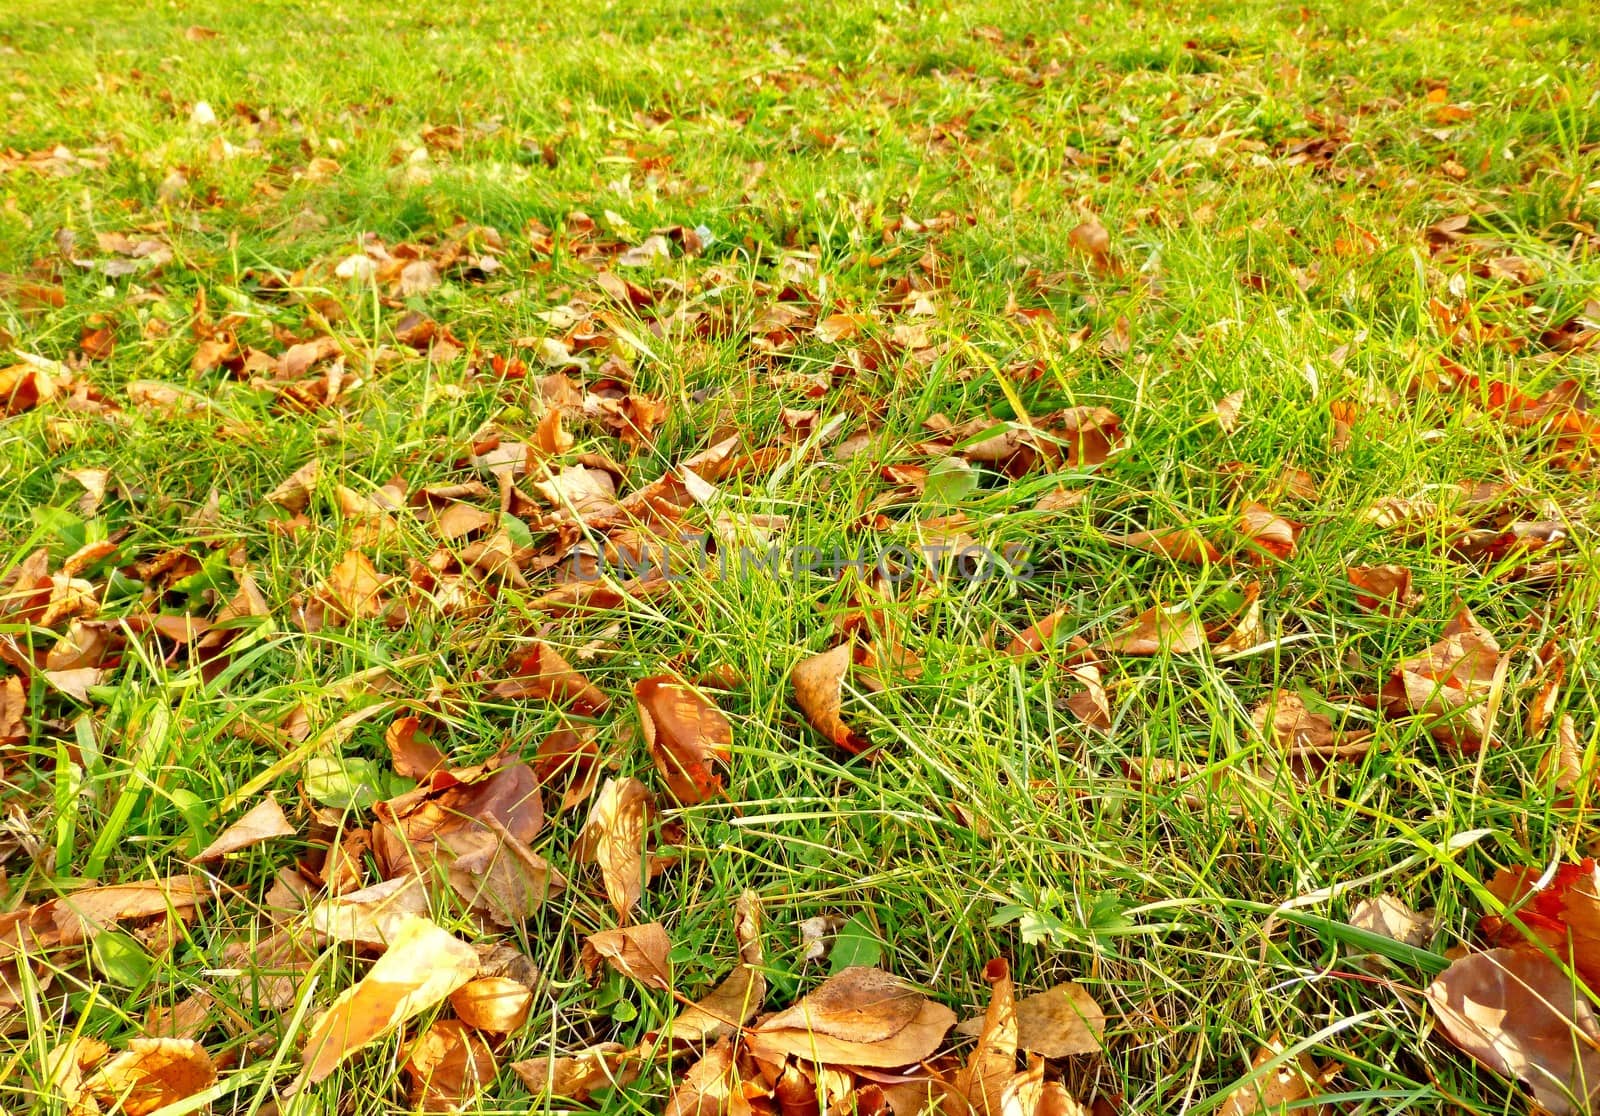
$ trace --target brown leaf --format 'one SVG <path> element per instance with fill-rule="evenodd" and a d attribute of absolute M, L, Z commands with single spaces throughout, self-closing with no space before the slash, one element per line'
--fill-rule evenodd
<path fill-rule="evenodd" d="M 791 1056 L 827 1063 L 888 1068 L 908 1065 L 933 1055 L 956 1017 L 948 1008 L 929 1000 L 882 970 L 857 966 L 843 970 L 792 1007 L 770 1017 L 746 1033 L 746 1046 L 756 1057 L 775 1062 Z"/>
<path fill-rule="evenodd" d="M 609 778 L 600 790 L 580 838 L 581 851 L 598 865 L 607 895 L 623 923 L 628 922 L 642 892 L 646 858 L 645 842 L 650 818 L 656 808 L 648 788 L 634 778 Z"/>
<path fill-rule="evenodd" d="M 1592 781 L 1593 771 L 1585 760 L 1585 749 L 1578 739 L 1576 724 L 1572 714 L 1563 714 L 1557 722 L 1555 735 L 1541 757 L 1537 773 L 1541 783 L 1553 784 L 1556 789 L 1571 794 L 1576 794 Z"/>
<path fill-rule="evenodd" d="M 1034 1059 L 1027 1070 L 1014 1076 L 1002 1092 L 1000 1108 L 1004 1116 L 1090 1116 L 1089 1110 L 1072 1098 L 1060 1081 L 1044 1079 L 1044 1059 Z"/>
<path fill-rule="evenodd" d="M 1117 269 L 1111 257 L 1109 232 L 1094 214 L 1088 214 L 1068 234 L 1069 243 L 1079 251 L 1089 256 L 1098 271 L 1110 273 Z"/>
<path fill-rule="evenodd" d="M 1355 598 L 1358 605 L 1365 610 L 1385 615 L 1396 615 L 1411 608 L 1420 599 L 1412 590 L 1412 574 L 1409 568 L 1400 565 L 1386 564 L 1385 565 L 1348 567 L 1346 571 L 1347 580 L 1357 590 Z"/>
<path fill-rule="evenodd" d="M 387 948 L 409 917 L 427 916 L 429 907 L 426 889 L 418 876 L 408 875 L 386 880 L 367 888 L 347 892 L 319 904 L 310 912 L 310 924 L 317 931 L 336 941 L 377 949 Z"/>
<path fill-rule="evenodd" d="M 1340 737 L 1334 730 L 1332 718 L 1326 714 L 1312 712 L 1298 694 L 1289 690 L 1280 689 L 1270 698 L 1259 704 L 1252 712 L 1252 721 L 1258 735 L 1284 750 L 1327 748 L 1335 745 Z"/>
<path fill-rule="evenodd" d="M 1415 713 L 1435 719 L 1431 732 L 1440 742 L 1471 751 L 1490 743 L 1491 710 L 1498 701 L 1508 663 L 1493 636 L 1476 622 L 1469 610 L 1463 608 L 1445 627 L 1442 638 L 1421 654 L 1402 661 L 1392 673 L 1380 694 L 1390 714 Z"/>
<path fill-rule="evenodd" d="M 441 836 L 439 844 L 448 863 L 447 878 L 453 889 L 475 910 L 502 926 L 519 926 L 537 913 L 551 893 L 566 886 L 566 881 L 546 860 L 492 816 L 482 819 L 482 825 L 451 830 Z"/>
<path fill-rule="evenodd" d="M 512 669 L 512 677 L 495 684 L 491 691 L 494 696 L 507 699 L 536 698 L 550 700 L 587 714 L 600 712 L 610 704 L 607 696 L 571 667 L 553 647 L 541 641 L 535 641 L 528 652 Z"/>
<path fill-rule="evenodd" d="M 1223 432 L 1230 435 L 1239 428 L 1239 416 L 1247 393 L 1242 389 L 1225 396 L 1217 401 L 1213 409 L 1219 425 Z"/>
<path fill-rule="evenodd" d="M 843 681 L 852 659 L 851 645 L 847 641 L 824 653 L 802 659 L 792 670 L 791 681 L 797 703 L 811 725 L 836 745 L 853 754 L 861 754 L 871 749 L 871 742 L 844 723 L 840 713 Z"/>
<path fill-rule="evenodd" d="M 225 855 L 279 836 L 292 836 L 296 832 L 271 794 L 224 831 L 195 858 L 201 862 L 220 858 Z"/>
<path fill-rule="evenodd" d="M 571 449 L 575 443 L 574 437 L 562 429 L 563 411 L 558 407 L 552 407 L 545 414 L 536 427 L 532 445 L 541 454 L 547 457 L 553 457 L 564 453 Z"/>
<path fill-rule="evenodd" d="M 57 393 L 57 385 L 44 367 L 28 363 L 23 363 L 0 369 L 0 417 L 19 414 L 49 399 Z"/>
<path fill-rule="evenodd" d="M 424 780 L 446 764 L 446 758 L 421 729 L 421 722 L 417 717 L 409 716 L 396 719 L 385 732 L 385 739 L 395 772 L 405 778 Z"/>
<path fill-rule="evenodd" d="M 120 1104 L 119 1111 L 127 1116 L 142 1116 L 195 1095 L 213 1084 L 217 1078 L 215 1066 L 204 1048 L 192 1039 L 162 1038 L 134 1038 L 129 1045 L 129 1049 L 102 1065 L 84 1083 L 84 1088 L 104 1105 Z"/>
<path fill-rule="evenodd" d="M 48 916 L 62 943 L 71 944 L 89 940 L 116 921 L 145 918 L 196 907 L 206 900 L 208 891 L 202 878 L 194 875 L 177 875 L 162 879 L 81 889 L 33 908 L 37 914 Z"/>
<path fill-rule="evenodd" d="M 1539 1104 L 1555 1116 L 1591 1112 L 1600 1075 L 1600 1028 L 1590 1005 L 1565 972 L 1540 953 L 1525 949 L 1495 949 L 1462 957 L 1441 973 L 1424 992 L 1448 1038 L 1464 1051 L 1497 1074 L 1518 1079 L 1528 1085 Z"/>
<path fill-rule="evenodd" d="M 656 922 L 600 932 L 587 937 L 582 953 L 582 964 L 592 980 L 602 959 L 618 972 L 648 987 L 670 992 L 672 986 L 669 959 L 671 943 L 662 925 Z"/>
<path fill-rule="evenodd" d="M 510 1067 L 535 1096 L 566 1097 L 585 1102 L 594 1092 L 631 1083 L 640 1073 L 640 1059 L 635 1050 L 626 1048 L 618 1043 L 605 1043 L 566 1057 L 542 1057 L 512 1063 Z"/>
<path fill-rule="evenodd" d="M 63 475 L 77 482 L 85 491 L 76 504 L 78 512 L 87 519 L 95 515 L 104 499 L 111 474 L 108 469 L 97 469 L 85 468 L 63 471 Z"/>
<path fill-rule="evenodd" d="M 1329 1111 L 1327 1106 L 1295 1104 L 1319 1095 L 1338 1072 L 1337 1064 L 1331 1062 L 1319 1067 L 1309 1054 L 1302 1053 L 1230 1093 L 1221 1110 L 1224 1116 L 1250 1116 L 1280 1113 L 1291 1107 L 1293 1111 L 1322 1116 Z M 1252 1061 L 1252 1071 L 1258 1070 L 1283 1054 L 1285 1047 L 1277 1038 L 1260 1049 Z"/>
<path fill-rule="evenodd" d="M 1054 633 L 1060 624 L 1070 613 L 1070 609 L 1063 608 L 1049 614 L 1014 636 L 1006 649 L 1008 654 L 1014 656 L 1023 656 L 1041 653 L 1054 639 Z"/>
<path fill-rule="evenodd" d="M 725 1037 L 706 1050 L 704 1054 L 687 1072 L 670 1096 L 663 1116 L 726 1116 L 737 1087 L 734 1078 L 734 1054 L 732 1042 Z"/>
<path fill-rule="evenodd" d="M 403 1069 L 410 1081 L 410 1102 L 413 1108 L 426 1112 L 459 1112 L 493 1081 L 497 1073 L 495 1058 L 487 1041 L 461 1021 L 448 1019 L 436 1021 L 407 1048 Z"/>
<path fill-rule="evenodd" d="M 764 1002 L 767 986 L 761 967 L 763 963 L 759 902 L 754 893 L 746 891 L 740 897 L 735 906 L 735 932 L 740 948 L 741 963 L 711 992 L 679 1013 L 662 1032 L 678 1045 L 701 1044 L 739 1029 L 760 1011 Z"/>
<path fill-rule="evenodd" d="M 293 513 L 303 511 L 308 505 L 320 474 L 320 460 L 313 458 L 290 475 L 265 496 L 266 501 Z"/>
<path fill-rule="evenodd" d="M 14 743 L 26 739 L 29 732 L 26 705 L 27 690 L 21 677 L 13 675 L 0 680 L 0 745 Z"/>
<path fill-rule="evenodd" d="M 379 574 L 369 559 L 359 551 L 351 550 L 336 564 L 315 592 L 315 596 L 325 607 L 328 613 L 341 620 L 375 617 L 383 610 L 383 602 L 380 595 L 389 578 Z"/>
<path fill-rule="evenodd" d="M 1174 654 L 1186 654 L 1206 644 L 1205 629 L 1193 611 L 1172 612 L 1159 604 L 1141 614 L 1128 626 L 1109 636 L 1098 646 L 1108 653 L 1144 656 L 1159 654 L 1164 650 Z"/>
<path fill-rule="evenodd" d="M 1168 528 L 1150 531 L 1141 531 L 1126 535 L 1106 534 L 1107 541 L 1157 554 L 1173 561 L 1199 565 L 1213 564 L 1219 561 L 1221 556 L 1217 548 L 1199 532 L 1191 528 Z"/>
<path fill-rule="evenodd" d="M 533 995 L 533 991 L 520 981 L 504 976 L 476 978 L 450 994 L 450 1003 L 457 1017 L 469 1026 L 495 1034 L 509 1034 L 520 1028 L 529 1016 Z"/>
<path fill-rule="evenodd" d="M 1096 1052 L 1102 1049 L 1105 1024 L 1104 1013 L 1088 991 L 1075 982 L 1064 982 L 1044 992 L 1015 1002 L 1018 1048 L 1050 1058 Z M 957 1029 L 960 1034 L 977 1035 L 982 1034 L 983 1020 L 974 1018 L 962 1022 Z"/>
<path fill-rule="evenodd" d="M 387 950 L 362 980 L 344 992 L 312 1023 L 303 1052 L 303 1080 L 310 1085 L 325 1079 L 344 1060 L 391 1029 L 443 1002 L 450 994 L 473 978 L 479 969 L 477 952 L 427 919 L 413 916 L 403 920 Z"/>
<path fill-rule="evenodd" d="M 1017 1071 L 1018 1025 L 1013 985 L 1008 964 L 1004 959 L 996 958 L 987 963 L 983 976 L 991 984 L 991 999 L 978 1035 L 978 1042 L 967 1062 L 955 1078 L 955 1092 L 965 1098 L 977 1116 L 999 1116 L 1002 1091 Z"/>
<path fill-rule="evenodd" d="M 713 702 L 698 691 L 667 676 L 654 676 L 635 683 L 634 690 L 646 745 L 671 794 L 681 805 L 696 805 L 722 793 L 723 785 L 718 769 L 726 767 L 731 760 L 732 726 Z"/>
<path fill-rule="evenodd" d="M 1244 506 L 1240 514 L 1240 532 L 1248 544 L 1273 558 L 1284 560 L 1293 556 L 1302 526 L 1277 515 L 1264 505 L 1251 501 Z"/>
<path fill-rule="evenodd" d="M 1418 948 L 1427 948 L 1435 933 L 1436 919 L 1427 914 L 1419 914 L 1395 896 L 1385 893 L 1372 898 L 1362 900 L 1352 912 L 1349 921 L 1351 925 Z"/>

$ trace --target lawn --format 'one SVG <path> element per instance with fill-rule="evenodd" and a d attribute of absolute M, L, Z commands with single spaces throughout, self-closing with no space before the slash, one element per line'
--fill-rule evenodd
<path fill-rule="evenodd" d="M 1545 1057 L 1596 1071 L 1600 899 L 1585 924 L 1600 758 L 1593 461 L 1600 439 L 1585 393 L 1600 386 L 1600 11 L 1549 2 L 1127 3 L 549 4 L 8 0 L 0 26 L 0 1000 L 0 1103 L 10 1112 L 178 1112 L 659 1111 L 710 1041 L 679 1014 L 734 972 L 779 1012 L 852 965 L 894 973 L 922 1018 L 982 1016 L 1010 970 L 1019 999 L 1071 981 L 1105 1020 L 1076 1054 L 1011 1037 L 1047 1063 L 1001 1104 L 959 1075 L 973 1044 L 957 1032 L 896 1062 L 862 1038 L 816 1064 L 924 1068 L 978 1108 L 1143 1113 L 1527 1111 L 1528 1092 L 1449 1042 L 1430 983 L 1454 960 L 1494 946 L 1578 993 Z M 673 1113 L 917 1113 L 915 1074 L 836 1070 L 801 1101 L 771 1093 L 773 1023 L 742 1037 L 721 1087 L 670 1101 Z M 527 1005 L 503 1026 L 476 1023 L 464 981 Z M 570 1057 L 605 1043 L 617 1087 L 573 1084 Z M 1536 1090 L 1551 1110 L 1589 1111 L 1560 1068 Z M 1429 917 L 1373 920 L 1379 895 Z M 1550 1019 L 1504 1023 L 1516 1050 Z"/>

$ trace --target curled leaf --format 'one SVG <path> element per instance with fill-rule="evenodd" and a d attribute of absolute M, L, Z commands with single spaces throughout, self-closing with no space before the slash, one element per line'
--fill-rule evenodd
<path fill-rule="evenodd" d="M 826 652 L 803 659 L 792 669 L 791 680 L 798 706 L 812 725 L 833 743 L 853 754 L 862 754 L 872 747 L 871 742 L 844 723 L 840 713 L 843 681 L 852 659 L 851 645 L 847 641 Z"/>
<path fill-rule="evenodd" d="M 642 679 L 634 688 L 646 744 L 671 793 L 684 806 L 701 803 L 722 792 L 722 778 L 717 769 L 726 766 L 731 758 L 732 726 L 714 702 L 693 688 L 663 676 Z"/>

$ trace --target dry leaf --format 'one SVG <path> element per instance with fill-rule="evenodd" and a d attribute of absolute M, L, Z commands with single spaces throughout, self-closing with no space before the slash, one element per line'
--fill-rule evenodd
<path fill-rule="evenodd" d="M 1110 251 L 1110 238 L 1108 232 L 1096 215 L 1089 214 L 1068 233 L 1069 243 L 1078 250 L 1089 256 L 1098 271 L 1110 273 L 1116 270 Z"/>
<path fill-rule="evenodd" d="M 734 1053 L 731 1041 L 724 1038 L 709 1048 L 699 1060 L 690 1068 L 671 1094 L 662 1116 L 727 1116 L 736 1087 L 734 1081 Z"/>
<path fill-rule="evenodd" d="M 676 1044 L 703 1044 L 740 1028 L 762 1009 L 767 987 L 765 978 L 760 970 L 763 963 L 759 903 L 754 893 L 746 891 L 740 897 L 735 906 L 735 931 L 740 949 L 741 963 L 711 992 L 679 1013 L 662 1032 Z"/>
<path fill-rule="evenodd" d="M 682 805 L 695 805 L 722 793 L 723 786 L 718 768 L 727 766 L 731 758 L 732 726 L 714 703 L 697 690 L 662 675 L 641 680 L 634 687 L 646 745 L 671 794 Z"/>
<path fill-rule="evenodd" d="M 582 953 L 582 964 L 592 980 L 602 959 L 618 972 L 648 987 L 670 992 L 672 986 L 669 959 L 671 943 L 661 923 L 649 923 L 600 932 L 587 937 Z"/>
<path fill-rule="evenodd" d="M 520 981 L 504 976 L 476 978 L 450 994 L 449 1000 L 457 1017 L 469 1026 L 495 1034 L 509 1034 L 520 1028 L 529 1016 L 533 995 L 532 990 Z"/>
<path fill-rule="evenodd" d="M 1355 597 L 1357 604 L 1365 610 L 1386 615 L 1395 615 L 1408 609 L 1420 600 L 1412 590 L 1412 574 L 1409 568 L 1398 565 L 1386 565 L 1349 567 L 1346 571 L 1347 579 L 1357 591 Z"/>
<path fill-rule="evenodd" d="M 440 1003 L 478 973 L 477 952 L 424 917 L 405 917 L 388 948 L 362 980 L 344 992 L 312 1023 L 303 1052 L 303 1080 L 311 1085 L 326 1078 L 340 1063 L 383 1034 Z"/>
<path fill-rule="evenodd" d="M 279 836 L 293 836 L 296 831 L 287 819 L 273 796 L 269 794 L 265 799 L 223 832 L 195 858 L 202 862 L 220 858 L 225 855 Z"/>
<path fill-rule="evenodd" d="M 566 662 L 554 648 L 541 641 L 535 641 L 528 652 L 512 670 L 512 677 L 497 683 L 490 691 L 494 696 L 507 699 L 536 698 L 550 700 L 587 714 L 600 712 L 609 705 L 609 699 Z"/>
<path fill-rule="evenodd" d="M 1225 396 L 1214 405 L 1214 412 L 1220 428 L 1227 434 L 1231 434 L 1238 430 L 1240 413 L 1247 393 L 1242 389 Z"/>
<path fill-rule="evenodd" d="M 1112 653 L 1144 656 L 1158 654 L 1165 651 L 1175 654 L 1186 654 L 1206 644 L 1205 629 L 1194 612 L 1186 610 L 1174 612 L 1158 605 L 1141 614 L 1128 626 L 1109 636 L 1099 645 L 1102 650 Z"/>
<path fill-rule="evenodd" d="M 1327 1106 L 1295 1103 L 1319 1096 L 1338 1071 L 1337 1064 L 1331 1062 L 1319 1067 L 1309 1054 L 1303 1053 L 1230 1093 L 1221 1110 L 1224 1116 L 1254 1116 L 1258 1114 L 1279 1114 L 1289 1106 L 1296 1112 L 1322 1116 L 1328 1112 Z M 1277 1038 L 1260 1049 L 1252 1061 L 1252 1071 L 1257 1070 L 1281 1055 L 1286 1048 Z"/>
<path fill-rule="evenodd" d="M 757 1057 L 771 1062 L 792 1056 L 825 1063 L 888 1068 L 909 1065 L 931 1056 L 954 1023 L 954 1014 L 881 970 L 863 967 L 848 967 L 793 1006 L 770 1017 L 745 1033 L 747 1048 Z"/>
<path fill-rule="evenodd" d="M 335 618 L 346 621 L 353 619 L 376 617 L 384 606 L 379 594 L 389 579 L 379 574 L 369 559 L 359 551 L 351 550 L 333 567 L 315 593 L 316 597 Z"/>
<path fill-rule="evenodd" d="M 320 461 L 314 458 L 294 472 L 265 496 L 267 502 L 277 505 L 292 513 L 303 511 L 308 505 L 320 473 Z"/>
<path fill-rule="evenodd" d="M 396 719 L 385 732 L 385 739 L 395 772 L 405 778 L 422 780 L 446 765 L 446 758 L 421 729 L 421 721 L 416 717 L 410 716 Z"/>
<path fill-rule="evenodd" d="M 1199 565 L 1217 563 L 1221 556 L 1217 548 L 1199 532 L 1190 528 L 1167 528 L 1153 531 L 1141 531 L 1126 535 L 1106 534 L 1108 541 L 1157 554 L 1173 561 Z"/>
<path fill-rule="evenodd" d="M 1590 773 L 1586 766 L 1583 746 L 1579 743 L 1575 719 L 1571 714 L 1563 714 L 1557 722 L 1555 736 L 1541 757 L 1537 773 L 1540 783 L 1553 784 L 1556 789 L 1571 794 L 1576 794 L 1590 782 Z"/>
<path fill-rule="evenodd" d="M 609 778 L 600 790 L 580 838 L 581 851 L 598 865 L 607 895 L 623 923 L 628 922 L 641 896 L 646 865 L 645 842 L 650 817 L 654 812 L 654 801 L 648 789 L 634 778 Z"/>
<path fill-rule="evenodd" d="M 1417 713 L 1437 720 L 1430 731 L 1438 741 L 1472 751 L 1490 742 L 1490 719 L 1493 705 L 1498 701 L 1509 659 L 1503 656 L 1495 639 L 1463 608 L 1445 627 L 1442 638 L 1420 655 L 1402 661 L 1395 669 L 1380 694 L 1390 714 Z"/>
<path fill-rule="evenodd" d="M 1435 932 L 1436 920 L 1429 914 L 1419 914 L 1395 896 L 1385 893 L 1372 898 L 1362 900 L 1352 912 L 1349 921 L 1351 925 L 1418 948 L 1427 948 Z"/>
<path fill-rule="evenodd" d="M 1528 1085 L 1540 1105 L 1555 1116 L 1592 1112 L 1600 1078 L 1600 1028 L 1590 1005 L 1569 976 L 1542 954 L 1528 949 L 1495 949 L 1459 958 L 1424 991 L 1446 1035 L 1463 1050 L 1497 1074 L 1518 1079 Z"/>
<path fill-rule="evenodd" d="M 1088 991 L 1075 982 L 1065 982 L 1039 994 L 1016 1001 L 1015 1008 L 1018 1030 L 1017 1045 L 1022 1049 L 1052 1059 L 1102 1050 L 1105 1021 L 1104 1013 Z M 979 1035 L 984 1022 L 977 1018 L 963 1021 L 957 1030 L 962 1034 Z"/>
<path fill-rule="evenodd" d="M 1249 545 L 1276 559 L 1285 560 L 1293 556 L 1302 526 L 1277 515 L 1261 504 L 1253 501 L 1246 504 L 1240 512 L 1240 532 Z"/>
<path fill-rule="evenodd" d="M 127 1116 L 142 1116 L 195 1095 L 213 1084 L 217 1077 L 215 1066 L 203 1047 L 192 1039 L 162 1038 L 134 1038 L 128 1049 L 104 1064 L 84 1082 L 84 1088 L 104 1105 L 120 1104 L 119 1111 Z"/>
<path fill-rule="evenodd" d="M 849 643 L 843 643 L 829 651 L 803 659 L 792 669 L 791 680 L 797 703 L 811 725 L 832 742 L 853 754 L 862 754 L 872 747 L 871 742 L 845 724 L 840 714 L 843 680 L 852 660 L 852 649 Z"/>
<path fill-rule="evenodd" d="M 955 1092 L 966 1100 L 978 1116 L 999 1116 L 1003 1091 L 1016 1072 L 1018 1048 L 1018 1024 L 1013 984 L 1008 963 L 997 957 L 986 965 L 983 978 L 991 985 L 991 999 L 978 1035 L 978 1042 L 965 1065 L 955 1078 Z"/>
<path fill-rule="evenodd" d="M 636 1051 L 615 1043 L 606 1043 L 579 1052 L 569 1057 L 537 1058 L 513 1063 L 509 1066 L 535 1096 L 566 1097 L 585 1102 L 593 1092 L 630 1083 L 637 1078 L 640 1066 Z"/>
<path fill-rule="evenodd" d="M 409 918 L 427 915 L 429 910 L 427 892 L 422 880 L 413 874 L 383 881 L 368 888 L 344 893 L 317 905 L 310 913 L 310 923 L 319 932 L 333 940 L 375 949 L 386 948 Z"/>
<path fill-rule="evenodd" d="M 408 1046 L 403 1067 L 410 1081 L 410 1102 L 413 1108 L 426 1112 L 459 1112 L 494 1080 L 497 1072 L 494 1055 L 486 1040 L 459 1020 L 438 1020 Z"/>

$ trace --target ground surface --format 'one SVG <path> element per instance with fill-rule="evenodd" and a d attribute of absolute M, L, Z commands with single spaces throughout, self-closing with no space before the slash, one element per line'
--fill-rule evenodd
<path fill-rule="evenodd" d="M 210 898 L 163 930 L 144 921 L 9 974 L 18 1001 L 0 1079 L 13 1112 L 48 1102 L 47 1053 L 81 1034 L 123 1050 L 161 1007 L 204 994 L 194 1034 L 221 1068 L 219 1108 L 256 1113 L 294 1076 L 309 1021 L 366 969 L 345 946 L 316 951 L 281 1005 L 240 991 L 276 873 L 301 861 L 312 900 L 386 872 L 358 838 L 336 872 L 325 847 L 411 783 L 392 772 L 386 729 L 409 714 L 459 766 L 536 748 L 564 723 L 592 727 L 602 776 L 637 776 L 661 802 L 652 846 L 678 859 L 648 883 L 633 918 L 665 923 L 679 992 L 694 999 L 734 964 L 733 901 L 745 889 L 761 897 L 770 1006 L 785 1006 L 847 958 L 880 964 L 967 1016 L 985 1004 L 984 962 L 1004 955 L 1024 992 L 1075 978 L 1107 1013 L 1105 1052 L 1055 1061 L 1072 1095 L 1115 1112 L 1215 1111 L 1274 1035 L 1336 1065 L 1342 1112 L 1497 1111 L 1526 1102 L 1444 1043 L 1419 994 L 1456 945 L 1477 942 L 1495 869 L 1579 857 L 1594 833 L 1587 769 L 1596 721 L 1590 434 L 1562 380 L 1594 387 L 1600 291 L 1600 19 L 1562 3 L 1354 4 L 833 5 L 123 4 L 13 0 L 0 15 L 0 325 L 10 357 L 0 422 L 0 570 L 49 552 L 7 589 L 4 906 L 20 911 L 83 886 L 201 873 Z M 1024 577 L 919 573 L 893 587 L 825 567 L 706 571 L 574 613 L 539 600 L 564 573 L 540 565 L 611 514 L 606 482 L 626 496 L 734 435 L 748 469 L 713 464 L 665 514 L 754 547 L 759 533 L 851 556 L 952 538 L 1028 546 Z M 511 931 L 475 916 L 447 887 L 430 892 L 434 919 L 468 942 L 509 941 L 539 968 L 531 1019 L 496 1050 L 501 1070 L 472 1111 L 544 1109 L 506 1063 L 659 1030 L 674 1001 L 613 973 L 586 981 L 578 946 L 620 917 L 575 845 L 591 806 L 552 773 L 533 847 L 571 882 Z M 659 674 L 702 683 L 733 726 L 725 795 L 679 809 L 643 741 L 632 686 Z M 1402 660 L 1433 646 L 1463 603 L 1501 649 L 1455 701 L 1377 697 Z M 859 759 L 808 725 L 793 701 L 793 665 L 848 638 L 857 650 L 842 717 L 876 751 Z M 403 1102 L 400 1043 L 386 1038 L 301 1095 L 312 1110 L 378 1112 Z M 1420 952 L 1379 963 L 1342 927 L 1356 901 L 1383 891 L 1439 915 Z M 494 690 L 538 637 L 607 696 L 609 707 Z M 270 790 L 296 833 L 194 868 L 189 858 Z M 657 1112 L 677 1073 L 662 1060 L 588 1107 Z M 1410 591 L 1374 609 L 1346 571 L 1405 566 Z M 1134 647 L 1114 635 L 1156 605 L 1178 609 L 1163 647 Z M 832 960 L 805 961 L 802 922 L 848 919 Z M 1275 734 L 1251 713 L 1281 690 L 1312 711 Z M 1007 653 L 1013 634 L 1062 609 L 1039 655 Z M 1549 718 L 1526 713 L 1557 661 L 1566 673 Z M 1563 732 L 1577 767 L 1554 786 L 1545 755 Z M 1332 741 L 1348 753 L 1319 774 L 1304 749 Z M 1116 541 L 1168 528 L 1166 553 Z M 540 420 L 565 401 L 570 448 Z M 464 483 L 464 511 L 423 489 Z M 315 460 L 309 492 L 281 484 Z"/>

